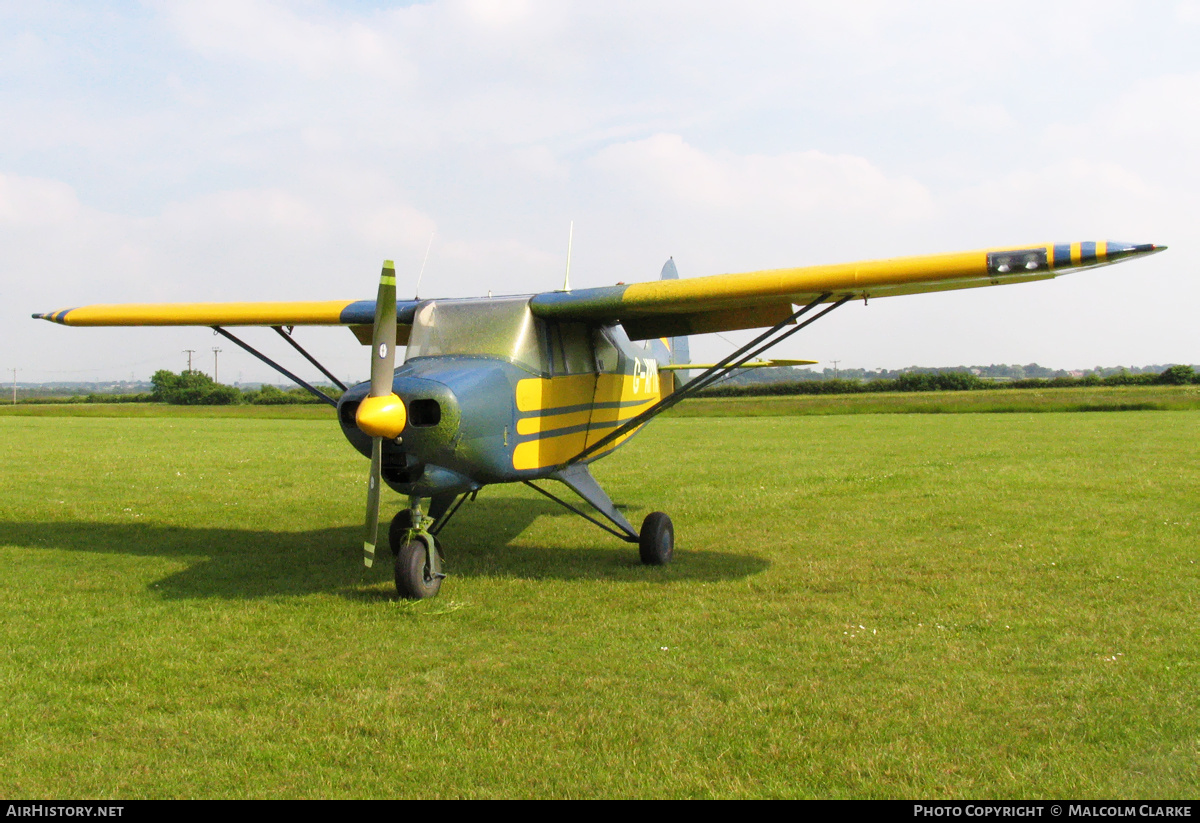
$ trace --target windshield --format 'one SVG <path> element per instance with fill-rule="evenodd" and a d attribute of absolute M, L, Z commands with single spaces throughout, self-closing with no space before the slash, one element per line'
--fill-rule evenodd
<path fill-rule="evenodd" d="M 421 304 L 415 315 L 406 354 L 406 360 L 429 356 L 452 355 L 474 355 L 500 358 L 539 372 L 543 371 L 534 319 L 529 309 L 527 297 L 513 298 L 489 298 L 431 301 Z"/>

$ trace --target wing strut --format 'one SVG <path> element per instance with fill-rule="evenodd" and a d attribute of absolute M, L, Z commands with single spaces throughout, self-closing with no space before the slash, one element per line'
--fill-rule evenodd
<path fill-rule="evenodd" d="M 527 480 L 521 482 L 602 529 L 628 542 L 637 543 L 639 539 L 639 534 L 617 508 L 592 476 L 585 465 L 575 465 L 555 472 L 551 477 L 565 484 L 621 531 L 613 529 L 544 489 Z"/>
<path fill-rule="evenodd" d="M 571 466 L 643 424 L 682 400 L 693 395 L 814 322 L 853 298 L 853 294 L 847 294 L 809 319 L 780 335 L 770 339 L 787 325 L 794 322 L 813 308 L 831 297 L 832 293 L 826 292 L 773 327 L 702 373 L 679 390 L 672 393 L 585 449 L 563 464 L 563 468 Z"/>
<path fill-rule="evenodd" d="M 296 342 L 290 331 L 285 332 L 281 326 L 273 326 L 272 328 L 303 356 L 344 392 L 348 387 L 338 379 Z"/>
<path fill-rule="evenodd" d="M 215 332 L 219 333 L 262 361 L 320 399 L 336 408 L 337 401 L 325 394 L 276 363 L 220 326 L 212 326 Z"/>

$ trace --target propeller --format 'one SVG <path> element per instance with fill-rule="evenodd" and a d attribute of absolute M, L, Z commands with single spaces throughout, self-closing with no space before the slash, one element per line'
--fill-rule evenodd
<path fill-rule="evenodd" d="M 369 394 L 360 404 L 356 413 L 356 424 L 360 430 L 372 437 L 372 452 L 366 512 L 366 533 L 364 543 L 364 564 L 368 569 L 373 565 L 378 532 L 383 438 L 397 439 L 406 424 L 406 412 L 403 402 L 392 390 L 395 365 L 396 321 L 396 289 L 394 261 L 386 260 L 383 265 L 376 302 L 372 339 L 371 384 Z"/>

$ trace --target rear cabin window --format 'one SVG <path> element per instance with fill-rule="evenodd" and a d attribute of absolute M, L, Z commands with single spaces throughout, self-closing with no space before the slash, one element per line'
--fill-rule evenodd
<path fill-rule="evenodd" d="M 591 336 L 586 325 L 579 323 L 567 323 L 547 322 L 545 326 L 546 346 L 553 375 L 596 373 L 596 363 L 591 343 Z"/>
<path fill-rule="evenodd" d="M 598 329 L 593 332 L 597 370 L 602 373 L 608 373 L 617 371 L 620 363 L 618 348 L 603 330 Z"/>

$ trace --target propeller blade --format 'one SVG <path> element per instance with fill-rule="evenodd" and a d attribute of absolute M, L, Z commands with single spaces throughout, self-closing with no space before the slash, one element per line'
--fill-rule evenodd
<path fill-rule="evenodd" d="M 364 543 L 364 566 L 370 569 L 373 565 L 378 534 L 378 524 L 379 520 L 382 446 L 382 438 L 377 437 L 372 440 L 372 453 L 367 500 L 366 519 L 366 537 Z"/>
<path fill-rule="evenodd" d="M 391 394 L 395 361 L 396 317 L 396 285 L 394 264 L 390 260 L 384 262 L 377 296 L 373 330 L 370 397 L 381 397 Z"/>
<path fill-rule="evenodd" d="M 406 412 L 403 402 L 392 390 L 395 366 L 396 320 L 396 285 L 393 261 L 384 261 L 377 297 L 372 339 L 371 387 L 368 396 L 360 404 L 356 414 L 356 422 L 359 428 L 372 437 L 372 453 L 366 512 L 366 535 L 364 541 L 364 565 L 368 568 L 373 566 L 378 533 L 380 503 L 383 438 L 397 439 L 406 424 Z"/>

